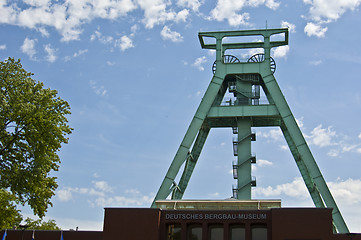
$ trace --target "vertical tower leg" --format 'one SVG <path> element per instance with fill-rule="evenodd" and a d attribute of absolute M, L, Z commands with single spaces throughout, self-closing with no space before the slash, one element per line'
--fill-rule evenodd
<path fill-rule="evenodd" d="M 237 151 L 238 159 L 237 163 L 238 167 L 237 172 L 238 177 L 237 180 L 237 198 L 241 200 L 251 200 L 251 163 L 250 159 L 251 155 L 251 124 L 250 119 L 240 119 L 237 121 L 238 133 L 238 142 Z"/>

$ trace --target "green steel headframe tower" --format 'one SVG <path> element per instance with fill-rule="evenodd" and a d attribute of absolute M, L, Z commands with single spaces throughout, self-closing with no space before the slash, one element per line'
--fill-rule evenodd
<path fill-rule="evenodd" d="M 256 184 L 251 174 L 251 164 L 256 162 L 255 156 L 251 155 L 251 141 L 255 141 L 255 134 L 251 132 L 251 127 L 279 126 L 281 129 L 313 201 L 316 207 L 321 208 L 327 207 L 333 209 L 333 220 L 335 228 L 341 233 L 348 233 L 349 231 L 339 210 L 307 144 L 285 99 L 273 74 L 276 66 L 271 54 L 271 48 L 288 44 L 288 29 L 263 29 L 257 30 L 206 32 L 200 32 L 198 35 L 202 48 L 216 50 L 216 60 L 212 68 L 214 75 L 194 116 L 153 202 L 152 207 L 155 207 L 155 200 L 165 200 L 171 193 L 171 199 L 182 199 L 184 193 L 211 128 L 226 127 L 232 128 L 233 133 L 238 135 L 233 141 L 234 154 L 237 158 L 237 162 L 233 164 L 233 174 L 237 181 L 237 185 L 233 190 L 233 197 L 240 200 L 251 200 L 251 188 Z M 237 57 L 230 55 L 225 55 L 226 50 L 249 49 L 252 48 L 263 48 L 264 53 L 254 55 L 246 62 L 241 62 Z M 251 42 L 233 42 L 246 36 L 263 37 L 263 41 Z M 227 105 L 221 104 L 227 91 L 234 95 L 234 100 L 229 100 Z M 267 105 L 259 103 L 261 86 L 268 101 Z M 184 164 L 183 172 L 178 183 L 174 181 L 181 168 Z M 232 39 L 226 42 L 225 39 Z"/>

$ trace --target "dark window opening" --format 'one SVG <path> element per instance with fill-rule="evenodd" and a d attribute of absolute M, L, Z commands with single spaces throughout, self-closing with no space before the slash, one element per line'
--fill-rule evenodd
<path fill-rule="evenodd" d="M 246 233 L 245 226 L 243 225 L 231 225 L 230 228 L 230 240 L 245 240 L 246 238 Z"/>
<path fill-rule="evenodd" d="M 267 226 L 265 225 L 252 225 L 251 228 L 251 232 L 252 240 L 267 240 L 268 231 L 267 230 Z"/>
<path fill-rule="evenodd" d="M 170 224 L 169 226 L 168 224 L 167 231 L 167 235 L 166 239 L 169 240 L 181 240 L 181 225 L 179 224 Z"/>
<path fill-rule="evenodd" d="M 202 225 L 189 225 L 187 229 L 187 240 L 202 240 Z"/>
<path fill-rule="evenodd" d="M 208 229 L 208 240 L 223 240 L 224 238 L 224 229 L 223 225 L 210 225 Z"/>

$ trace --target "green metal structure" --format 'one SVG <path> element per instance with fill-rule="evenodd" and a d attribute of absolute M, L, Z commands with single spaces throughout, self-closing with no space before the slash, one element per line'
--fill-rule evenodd
<path fill-rule="evenodd" d="M 251 127 L 279 126 L 281 129 L 312 199 L 316 207 L 320 208 L 327 207 L 333 209 L 333 223 L 339 233 L 348 233 L 349 231 L 308 146 L 284 97 L 274 76 L 276 65 L 270 54 L 271 48 L 288 45 L 288 29 L 270 29 L 235 31 L 201 32 L 198 35 L 202 48 L 216 50 L 216 59 L 212 69 L 214 74 L 212 79 L 196 112 L 162 183 L 152 205 L 155 208 L 155 200 L 165 200 L 171 193 L 171 199 L 182 199 L 184 193 L 211 128 L 230 127 L 237 136 L 233 142 L 234 154 L 237 158 L 237 162 L 233 165 L 234 176 L 237 180 L 237 185 L 233 190 L 233 197 L 240 200 L 251 200 L 251 187 L 257 185 L 251 174 L 251 164 L 257 161 L 251 153 L 251 141 L 255 141 L 255 135 L 251 131 Z M 263 48 L 263 53 L 254 55 L 244 63 L 234 56 L 224 54 L 228 50 L 236 51 L 251 48 Z M 230 100 L 227 105 L 221 104 L 227 91 L 234 94 L 234 101 Z M 259 104 L 261 87 L 268 101 L 268 104 Z M 260 38 L 264 41 L 237 41 L 246 39 L 251 36 Z M 184 164 L 183 172 L 178 183 L 174 181 Z"/>

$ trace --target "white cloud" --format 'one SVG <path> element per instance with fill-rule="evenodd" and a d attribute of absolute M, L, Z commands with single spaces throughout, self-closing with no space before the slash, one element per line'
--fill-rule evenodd
<path fill-rule="evenodd" d="M 34 59 L 34 55 L 36 54 L 35 45 L 37 41 L 37 39 L 33 39 L 25 38 L 25 39 L 22 46 L 21 47 L 21 51 L 26 54 L 32 59 Z"/>
<path fill-rule="evenodd" d="M 88 49 L 82 49 L 84 50 L 80 50 L 76 52 L 71 56 L 66 56 L 64 59 L 65 62 L 72 60 L 74 58 L 76 58 L 88 52 Z"/>
<path fill-rule="evenodd" d="M 349 178 L 349 179 L 342 181 L 343 180 L 338 180 L 334 182 L 328 182 L 328 185 L 334 197 L 346 204 L 351 205 L 356 204 L 360 204 L 361 202 L 361 179 L 353 179 Z"/>
<path fill-rule="evenodd" d="M 177 23 L 180 22 L 186 22 L 187 19 L 189 15 L 189 11 L 186 9 L 182 9 L 184 10 L 179 11 L 176 16 L 175 20 Z"/>
<path fill-rule="evenodd" d="M 272 49 L 273 53 L 274 54 L 272 54 L 274 58 L 286 58 L 290 48 L 287 44 L 286 46 L 282 46 L 278 47 Z"/>
<path fill-rule="evenodd" d="M 14 5 L 7 4 L 3 0 L 0 4 L 0 15 L 2 16 L 0 23 L 4 23 L 22 26 L 25 27 L 38 29 L 45 37 L 48 34 L 44 27 L 54 27 L 62 36 L 63 41 L 79 40 L 79 36 L 82 32 L 81 28 L 83 24 L 91 22 L 94 18 L 111 19 L 116 19 L 123 16 L 137 8 L 137 5 L 131 0 L 112 0 L 102 1 L 84 0 L 80 1 L 76 0 L 70 0 L 63 2 L 55 2 L 43 0 L 25 0 L 29 7 L 18 8 Z"/>
<path fill-rule="evenodd" d="M 89 82 L 91 87 L 95 93 L 99 96 L 105 96 L 107 92 L 107 91 L 103 85 L 99 86 L 95 81 L 92 80 Z"/>
<path fill-rule="evenodd" d="M 308 18 L 312 21 L 308 22 L 304 30 L 305 33 L 309 36 L 324 37 L 328 27 L 322 27 L 322 25 L 337 21 L 346 11 L 354 11 L 360 6 L 361 0 L 333 0 L 329 1 L 325 0 L 304 0 L 304 3 L 311 5 L 309 9 L 309 14 Z"/>
<path fill-rule="evenodd" d="M 180 11 L 178 13 L 172 10 L 168 10 L 167 7 L 172 4 L 171 3 L 170 1 L 160 0 L 139 0 L 137 1 L 140 7 L 144 12 L 143 24 L 144 23 L 146 28 L 151 29 L 156 25 L 159 25 L 164 23 L 167 21 L 175 21 L 184 20 L 184 14 L 185 12 Z"/>
<path fill-rule="evenodd" d="M 361 132 L 358 136 L 359 139 L 361 139 Z"/>
<path fill-rule="evenodd" d="M 296 31 L 296 25 L 293 24 L 286 21 L 282 21 L 281 23 L 281 27 L 284 28 L 288 28 L 290 33 L 295 33 Z"/>
<path fill-rule="evenodd" d="M 257 159 L 257 166 L 262 167 L 266 166 L 270 166 L 274 164 L 271 162 L 271 161 L 259 159 L 258 161 Z"/>
<path fill-rule="evenodd" d="M 244 6 L 245 5 L 244 0 L 240 1 L 230 0 L 218 0 L 217 3 L 216 7 L 210 12 L 210 19 L 219 21 L 228 20 L 228 24 L 232 26 L 247 25 L 250 17 L 249 13 L 243 12 L 245 13 L 238 13 Z"/>
<path fill-rule="evenodd" d="M 283 135 L 283 134 L 280 128 L 276 128 L 268 131 L 263 131 L 257 132 L 257 135 L 258 137 L 269 138 L 275 141 L 280 141 L 284 138 Z"/>
<path fill-rule="evenodd" d="M 316 61 L 311 61 L 310 64 L 316 66 L 320 65 L 323 61 L 321 60 L 314 60 Z"/>
<path fill-rule="evenodd" d="M 321 147 L 332 146 L 337 144 L 334 141 L 333 143 L 333 138 L 337 136 L 335 131 L 333 131 L 331 126 L 330 126 L 327 128 L 322 128 L 322 124 L 320 124 L 311 131 L 311 135 L 307 136 L 306 134 L 306 138 L 308 139 L 309 144 L 312 144 Z"/>
<path fill-rule="evenodd" d="M 205 1 L 191 0 L 178 0 L 177 5 L 182 7 L 186 7 L 191 9 L 196 12 L 198 12 L 199 8 L 204 2 Z"/>
<path fill-rule="evenodd" d="M 253 190 L 255 195 L 258 197 L 260 196 L 269 197 L 276 197 L 282 195 L 282 194 L 288 196 L 296 198 L 304 199 L 308 197 L 309 195 L 303 179 L 299 177 L 300 178 L 296 178 L 290 183 L 281 184 L 274 187 L 270 186 L 266 187 L 258 187 Z"/>
<path fill-rule="evenodd" d="M 328 156 L 333 157 L 338 157 L 339 155 L 339 151 L 336 149 L 331 149 L 327 154 Z"/>
<path fill-rule="evenodd" d="M 107 182 L 103 181 L 94 181 L 93 184 L 94 182 L 94 186 L 95 188 L 104 192 L 112 192 L 113 188 L 109 186 Z"/>
<path fill-rule="evenodd" d="M 171 31 L 169 27 L 168 26 L 164 26 L 161 32 L 161 35 L 164 40 L 169 40 L 173 42 L 182 42 L 183 40 L 183 38 L 180 33 L 179 33 L 175 31 Z"/>
<path fill-rule="evenodd" d="M 264 53 L 264 49 L 262 48 L 254 48 L 250 49 L 241 54 L 241 58 L 244 59 L 248 60 L 251 57 L 256 54 L 263 53 Z"/>
<path fill-rule="evenodd" d="M 307 35 L 308 36 L 315 36 L 319 38 L 324 37 L 326 32 L 329 29 L 326 27 L 321 27 L 321 25 L 319 24 L 317 24 L 310 22 L 305 26 L 304 31 Z"/>
<path fill-rule="evenodd" d="M 287 145 L 282 145 L 279 147 L 283 150 L 288 150 L 289 148 L 289 146 Z"/>
<path fill-rule="evenodd" d="M 276 10 L 280 5 L 280 3 L 273 0 L 266 0 L 265 2 L 264 0 L 266 7 L 267 7 L 273 10 Z M 258 2 L 257 0 L 256 2 Z"/>
<path fill-rule="evenodd" d="M 6 45 L 5 44 L 1 44 L 3 45 L 0 45 L 0 50 L 5 50 L 6 49 Z"/>
<path fill-rule="evenodd" d="M 122 36 L 118 39 L 115 39 L 111 36 L 105 36 L 98 30 L 100 29 L 96 30 L 92 35 L 91 34 L 90 41 L 93 41 L 98 40 L 100 43 L 105 44 L 109 44 L 114 45 L 114 47 L 118 48 L 122 51 L 124 51 L 130 48 L 131 48 L 135 47 L 132 39 L 135 35 L 136 31 L 138 30 L 138 26 L 136 24 L 131 27 L 131 32 L 128 36 L 126 35 Z"/>
<path fill-rule="evenodd" d="M 45 28 L 41 27 L 37 30 L 41 33 L 41 35 L 44 37 L 48 37 L 51 35 L 49 33 Z"/>
<path fill-rule="evenodd" d="M 0 23 L 13 24 L 16 22 L 17 14 L 16 6 L 13 4 L 11 5 L 6 3 L 8 2 L 4 1 L 0 1 L 0 14 L 1 18 L 0 19 Z"/>
<path fill-rule="evenodd" d="M 71 200 L 72 198 L 72 190 L 70 188 L 66 188 L 64 189 L 58 190 L 56 194 L 57 198 L 62 202 L 66 202 Z"/>
<path fill-rule="evenodd" d="M 109 36 L 103 36 L 102 33 L 97 30 L 98 31 L 96 31 L 91 35 L 90 40 L 93 41 L 97 39 L 100 43 L 104 44 L 108 44 L 113 42 L 114 41 L 113 37 Z"/>
<path fill-rule="evenodd" d="M 123 36 L 117 40 L 116 39 L 116 43 L 115 43 L 117 47 L 119 47 L 121 51 L 125 51 L 126 49 L 133 48 L 134 46 L 133 42 L 131 38 L 127 36 Z"/>
<path fill-rule="evenodd" d="M 227 20 L 229 25 L 234 26 L 245 25 L 249 25 L 248 21 L 250 17 L 249 13 L 245 12 L 241 13 L 239 12 L 245 7 L 257 7 L 261 5 L 264 5 L 269 8 L 274 10 L 279 7 L 280 3 L 273 0 L 218 0 L 215 8 L 211 10 L 210 15 L 210 19 L 220 21 Z"/>
<path fill-rule="evenodd" d="M 93 187 L 88 188 L 70 187 L 66 187 L 62 189 L 58 190 L 56 195 L 60 202 L 66 202 L 71 200 L 75 197 L 73 196 L 78 194 L 82 195 L 86 195 L 98 198 L 99 197 L 105 197 L 107 193 L 112 193 L 113 189 L 113 188 L 108 185 L 107 182 L 103 181 L 92 181 Z"/>
<path fill-rule="evenodd" d="M 144 195 L 141 193 L 136 189 L 130 189 L 125 191 L 124 195 L 120 196 L 115 196 L 107 197 L 109 196 L 101 197 L 97 198 L 94 203 L 95 203 L 95 205 L 104 207 L 105 206 L 150 206 L 154 198 L 154 194 L 152 193 L 148 195 Z"/>
<path fill-rule="evenodd" d="M 49 0 L 23 0 L 23 2 L 31 6 L 38 7 L 43 7 L 48 5 L 49 4 Z"/>
<path fill-rule="evenodd" d="M 309 11 L 310 17 L 313 21 L 320 22 L 329 22 L 338 20 L 345 12 L 349 10 L 353 11 L 357 9 L 361 2 L 361 0 L 304 0 L 305 3 L 311 5 Z"/>
<path fill-rule="evenodd" d="M 201 71 L 204 71 L 204 67 L 202 65 L 207 62 L 207 58 L 204 56 L 197 58 L 193 64 L 191 65 L 197 68 Z"/>
<path fill-rule="evenodd" d="M 52 63 L 56 61 L 57 57 L 55 54 L 55 49 L 51 47 L 51 44 L 48 44 L 44 46 L 44 49 L 47 54 L 45 58 L 47 61 Z"/>
<path fill-rule="evenodd" d="M 361 179 L 352 179 L 350 178 L 346 180 L 341 180 L 339 179 L 333 182 L 326 182 L 332 194 L 337 200 L 339 204 L 345 205 L 354 206 L 361 203 Z M 292 182 L 278 185 L 273 187 L 272 186 L 262 187 L 258 187 L 253 190 L 257 197 L 263 196 L 264 197 L 278 197 L 281 195 L 285 195 L 290 197 L 297 198 L 301 199 L 310 198 L 308 191 L 302 177 L 297 177 Z"/>
<path fill-rule="evenodd" d="M 137 24 L 135 24 L 131 26 L 131 31 L 133 35 L 137 32 L 139 28 Z"/>
<path fill-rule="evenodd" d="M 114 62 L 108 61 L 106 62 L 108 66 L 113 66 L 117 63 Z"/>

